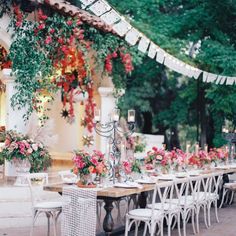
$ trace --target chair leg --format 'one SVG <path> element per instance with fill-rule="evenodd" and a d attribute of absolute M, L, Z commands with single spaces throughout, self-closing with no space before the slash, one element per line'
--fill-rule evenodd
<path fill-rule="evenodd" d="M 51 214 L 48 212 L 45 213 L 47 217 L 47 236 L 50 236 L 50 218 Z"/>
<path fill-rule="evenodd" d="M 200 207 L 197 207 L 196 210 L 196 230 L 197 228 L 196 232 L 199 233 L 199 217 Z"/>
<path fill-rule="evenodd" d="M 223 192 L 220 206 L 219 207 L 220 209 L 223 205 L 226 192 L 226 190 L 227 189 L 223 188 Z"/>
<path fill-rule="evenodd" d="M 178 231 L 178 235 L 181 236 L 181 232 L 180 223 L 180 211 L 177 216 L 177 223 Z"/>
<path fill-rule="evenodd" d="M 138 236 L 138 230 L 139 222 L 137 221 L 135 221 L 135 232 L 134 236 Z"/>
<path fill-rule="evenodd" d="M 217 200 L 215 200 L 214 204 L 215 210 L 215 214 L 217 223 L 219 223 L 218 212 L 217 204 Z"/>
<path fill-rule="evenodd" d="M 147 232 L 147 228 L 148 226 L 146 222 L 145 221 L 144 231 L 143 232 L 143 236 L 145 236 Z"/>
<path fill-rule="evenodd" d="M 211 204 L 210 202 L 207 206 L 208 222 L 208 225 L 210 228 L 211 224 L 211 218 L 210 214 Z"/>
<path fill-rule="evenodd" d="M 168 223 L 167 221 L 168 229 L 168 236 L 171 236 L 171 226 L 172 220 L 172 216 L 170 213 L 168 216 Z"/>
<path fill-rule="evenodd" d="M 129 226 L 129 219 L 126 215 L 126 219 L 125 232 L 125 236 L 128 236 Z"/>
<path fill-rule="evenodd" d="M 57 236 L 56 223 L 56 213 L 52 213 L 52 220 L 53 228 L 53 232 L 54 236 Z"/>
<path fill-rule="evenodd" d="M 30 236 L 33 236 L 34 230 L 34 225 L 37 218 L 39 214 L 40 213 L 36 210 L 37 211 L 33 211 L 32 222 L 30 233 Z"/>
<path fill-rule="evenodd" d="M 175 227 L 178 222 L 177 220 L 178 216 L 178 215 L 174 217 L 174 221 L 172 225 L 172 228 L 170 229 L 174 230 Z"/>
<path fill-rule="evenodd" d="M 233 201 L 234 197 L 234 193 L 236 192 L 232 191 L 231 198 L 229 204 L 231 205 Z"/>
<path fill-rule="evenodd" d="M 195 210 L 194 209 L 190 210 L 192 211 L 192 216 L 191 221 L 192 223 L 193 233 L 196 234 L 195 221 Z"/>
<path fill-rule="evenodd" d="M 208 228 L 207 217 L 207 208 L 206 210 L 207 206 L 208 205 L 204 205 L 203 207 L 204 213 L 204 220 L 206 228 Z"/>

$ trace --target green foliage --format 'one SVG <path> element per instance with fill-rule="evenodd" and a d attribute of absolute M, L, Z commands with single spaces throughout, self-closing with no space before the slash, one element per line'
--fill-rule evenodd
<path fill-rule="evenodd" d="M 162 48 L 178 58 L 203 70 L 218 74 L 222 74 L 232 76 L 236 76 L 236 26 L 235 22 L 236 10 L 236 2 L 229 0 L 224 1 L 216 0 L 193 0 L 189 1 L 177 0 L 140 0 L 126 1 L 110 0 L 108 1 L 130 20 L 132 25 L 136 27 Z M 146 63 L 136 66 L 125 95 L 121 104 L 122 109 L 128 109 L 133 106 L 137 111 L 141 112 L 141 117 L 138 122 L 144 126 L 146 122 L 151 122 L 143 119 L 146 112 L 150 112 L 154 124 L 161 134 L 166 130 L 172 127 L 177 127 L 182 130 L 187 125 L 196 126 L 197 120 L 198 109 L 202 107 L 205 109 L 206 117 L 205 121 L 207 128 L 207 139 L 210 145 L 220 146 L 225 143 L 221 135 L 221 128 L 226 118 L 236 123 L 236 90 L 235 86 L 225 86 L 200 83 L 200 88 L 203 92 L 203 95 L 198 95 L 197 84 L 195 80 L 188 78 L 183 78 L 167 70 L 165 73 L 160 65 L 155 66 L 148 58 Z M 194 59 L 184 52 L 188 49 L 190 43 L 197 43 L 200 39 L 201 45 L 199 52 Z M 199 104 L 199 100 L 204 100 L 204 103 Z M 168 76 L 168 81 L 164 80 L 165 76 Z M 188 130 L 196 130 L 189 127 Z M 162 70 L 161 74 L 156 71 Z M 155 128 L 150 131 L 155 132 Z M 194 136 L 186 134 L 188 137 Z M 157 77 L 152 75 L 156 73 Z"/>

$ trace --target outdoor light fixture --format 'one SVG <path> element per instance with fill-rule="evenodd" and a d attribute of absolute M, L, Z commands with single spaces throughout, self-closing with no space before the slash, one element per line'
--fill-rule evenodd
<path fill-rule="evenodd" d="M 116 173 L 116 167 L 120 166 L 122 143 L 122 138 L 125 137 L 131 136 L 133 134 L 135 127 L 135 110 L 129 110 L 128 113 L 128 130 L 123 131 L 119 124 L 120 114 L 120 110 L 116 108 L 112 111 L 110 119 L 111 118 L 109 122 L 103 123 L 101 121 L 101 114 L 99 109 L 95 109 L 94 120 L 94 125 L 96 133 L 102 137 L 108 138 L 108 142 L 111 147 L 108 152 L 111 169 L 111 173 L 113 181 L 113 183 L 115 183 Z"/>

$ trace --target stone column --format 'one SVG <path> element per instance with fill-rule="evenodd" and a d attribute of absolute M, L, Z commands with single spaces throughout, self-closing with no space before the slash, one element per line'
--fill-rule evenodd
<path fill-rule="evenodd" d="M 5 101 L 6 116 L 5 118 L 6 130 L 15 130 L 18 132 L 25 133 L 26 131 L 26 125 L 23 119 L 23 115 L 24 115 L 26 110 L 25 108 L 20 110 L 16 109 L 18 108 L 13 109 L 11 106 L 11 99 L 12 95 L 14 95 L 16 91 L 15 86 L 15 80 L 14 76 L 11 75 L 11 69 L 3 69 L 1 73 L 1 79 L 6 86 Z M 14 176 L 16 175 L 15 170 L 15 168 L 13 168 L 12 164 L 6 161 L 5 166 L 5 176 Z"/>

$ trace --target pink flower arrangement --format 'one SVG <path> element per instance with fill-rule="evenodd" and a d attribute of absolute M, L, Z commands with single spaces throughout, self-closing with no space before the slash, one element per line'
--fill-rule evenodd
<path fill-rule="evenodd" d="M 153 147 L 151 151 L 147 152 L 147 156 L 145 158 L 145 163 L 148 164 L 152 164 L 154 168 L 155 165 L 159 165 L 164 166 L 168 164 L 168 158 L 167 160 L 168 156 L 165 154 L 167 154 L 164 149 L 158 149 L 157 147 Z"/>
<path fill-rule="evenodd" d="M 31 165 L 31 172 L 35 172 L 44 171 L 51 165 L 51 159 L 49 153 L 42 143 L 40 143 L 36 142 L 28 137 L 28 136 L 20 134 L 14 131 L 7 131 L 6 134 L 5 146 L 2 151 L 1 155 L 7 160 L 9 161 L 13 161 L 21 159 L 21 160 L 28 159 Z"/>
<path fill-rule="evenodd" d="M 91 174 L 95 174 L 103 176 L 108 172 L 108 170 L 104 157 L 104 153 L 103 155 L 100 151 L 94 150 L 91 155 L 87 152 L 83 150 L 79 150 L 74 152 L 74 155 L 72 159 L 74 163 L 74 168 L 73 170 L 75 174 L 86 175 Z"/>

